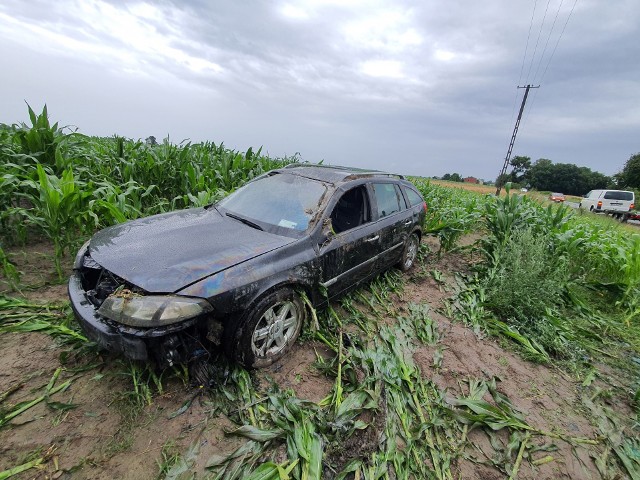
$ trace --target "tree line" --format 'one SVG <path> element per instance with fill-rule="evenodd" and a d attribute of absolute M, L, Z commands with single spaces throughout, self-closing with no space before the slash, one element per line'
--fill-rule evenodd
<path fill-rule="evenodd" d="M 542 158 L 532 162 L 530 157 L 524 156 L 515 156 L 511 161 L 512 171 L 499 176 L 496 180 L 496 184 L 501 186 L 508 182 L 516 183 L 523 186 L 541 191 L 555 191 L 575 195 L 582 195 L 594 189 L 614 188 L 623 189 L 640 189 L 640 153 L 636 153 L 629 158 L 621 172 L 609 177 L 599 172 L 593 171 L 589 168 L 566 163 L 554 163 L 550 160 Z"/>

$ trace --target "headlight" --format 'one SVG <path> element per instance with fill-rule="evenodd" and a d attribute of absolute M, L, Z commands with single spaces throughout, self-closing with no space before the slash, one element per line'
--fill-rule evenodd
<path fill-rule="evenodd" d="M 110 295 L 102 304 L 98 310 L 99 314 L 122 324 L 137 327 L 151 327 L 164 326 L 177 323 L 212 311 L 211 305 L 204 300 L 186 297 L 168 295 L 162 296 L 118 296 Z"/>

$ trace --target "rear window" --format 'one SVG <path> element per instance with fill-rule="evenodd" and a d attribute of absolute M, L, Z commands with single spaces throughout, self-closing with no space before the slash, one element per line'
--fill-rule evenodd
<path fill-rule="evenodd" d="M 633 201 L 633 192 L 625 191 L 607 191 L 604 195 L 604 199 L 614 200 Z"/>
<path fill-rule="evenodd" d="M 407 197 L 411 206 L 415 206 L 416 205 L 421 204 L 424 202 L 420 195 L 415 191 L 409 188 L 405 187 L 405 191 L 407 195 Z"/>

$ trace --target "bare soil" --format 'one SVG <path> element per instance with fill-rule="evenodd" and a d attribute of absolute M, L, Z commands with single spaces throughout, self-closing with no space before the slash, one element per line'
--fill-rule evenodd
<path fill-rule="evenodd" d="M 136 408 L 131 402 L 132 380 L 120 360 L 98 353 L 60 356 L 67 349 L 50 336 L 38 333 L 6 333 L 0 335 L 0 394 L 14 390 L 4 403 L 14 404 L 38 398 L 58 367 L 65 367 L 56 384 L 72 379 L 70 388 L 51 396 L 52 401 L 75 404 L 75 408 L 68 410 L 57 409 L 42 402 L 18 416 L 0 431 L 0 472 L 46 454 L 46 463 L 17 476 L 21 478 L 140 479 L 157 477 L 162 456 L 177 452 L 184 455 L 191 445 L 199 448 L 198 460 L 192 469 L 200 479 L 205 474 L 203 462 L 214 454 L 229 453 L 244 442 L 224 434 L 235 426 L 228 418 L 214 411 L 205 391 L 185 385 L 176 374 L 165 380 L 162 393 L 156 392 L 150 402 Z M 401 312 L 409 302 L 429 304 L 440 333 L 440 343 L 434 347 L 420 346 L 412 355 L 423 374 L 453 397 L 465 391 L 467 379 L 498 379 L 498 388 L 535 428 L 569 437 L 595 438 L 597 433 L 592 420 L 580 402 L 582 385 L 557 368 L 534 364 L 505 349 L 493 339 L 479 337 L 467 327 L 443 315 L 443 300 L 450 295 L 454 272 L 466 269 L 475 258 L 458 252 L 440 257 L 433 256 L 412 272 L 395 306 Z M 290 355 L 268 369 L 253 374 L 260 386 L 275 381 L 282 389 L 292 389 L 298 397 L 318 403 L 330 392 L 333 382 L 318 371 L 314 364 L 317 355 L 330 356 L 319 342 L 299 342 Z M 597 479 L 601 477 L 593 461 L 591 445 L 571 444 L 561 439 L 537 436 L 532 441 L 553 444 L 552 452 L 539 451 L 536 458 L 552 455 L 552 460 L 537 466 L 523 461 L 518 474 L 518 479 Z M 23 273 L 23 295 L 29 300 L 41 302 L 66 302 L 66 286 L 59 281 L 52 266 L 52 249 L 47 241 L 19 249 L 9 249 L 10 257 Z M 489 436 L 480 430 L 470 430 L 468 456 L 451 468 L 459 479 L 496 479 L 507 477 L 490 461 L 494 451 Z M 426 272 L 435 269 L 442 272 L 445 282 L 437 282 Z M 9 293 L 7 282 L 0 277 L 0 293 Z M 426 239 L 432 252 L 439 250 L 436 240 Z M 442 362 L 434 361 L 436 350 L 442 353 Z M 191 406 L 176 414 L 189 400 Z M 369 448 L 362 443 L 348 448 Z M 467 245 L 478 236 L 464 239 Z M 64 266 L 69 272 L 71 260 Z"/>

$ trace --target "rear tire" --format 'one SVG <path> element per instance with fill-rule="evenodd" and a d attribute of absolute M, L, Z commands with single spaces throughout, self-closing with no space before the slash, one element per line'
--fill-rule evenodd
<path fill-rule="evenodd" d="M 419 239 L 417 234 L 413 233 L 408 238 L 403 251 L 402 258 L 399 264 L 399 268 L 404 272 L 406 272 L 412 268 L 415 263 L 417 256 L 419 245 Z"/>
<path fill-rule="evenodd" d="M 300 333 L 306 314 L 306 310 L 300 296 L 294 291 L 288 287 L 269 293 L 263 297 L 240 318 L 233 333 L 226 338 L 232 343 L 226 345 L 227 351 L 233 359 L 248 368 L 263 368 L 272 364 L 281 358 L 291 349 Z"/>

